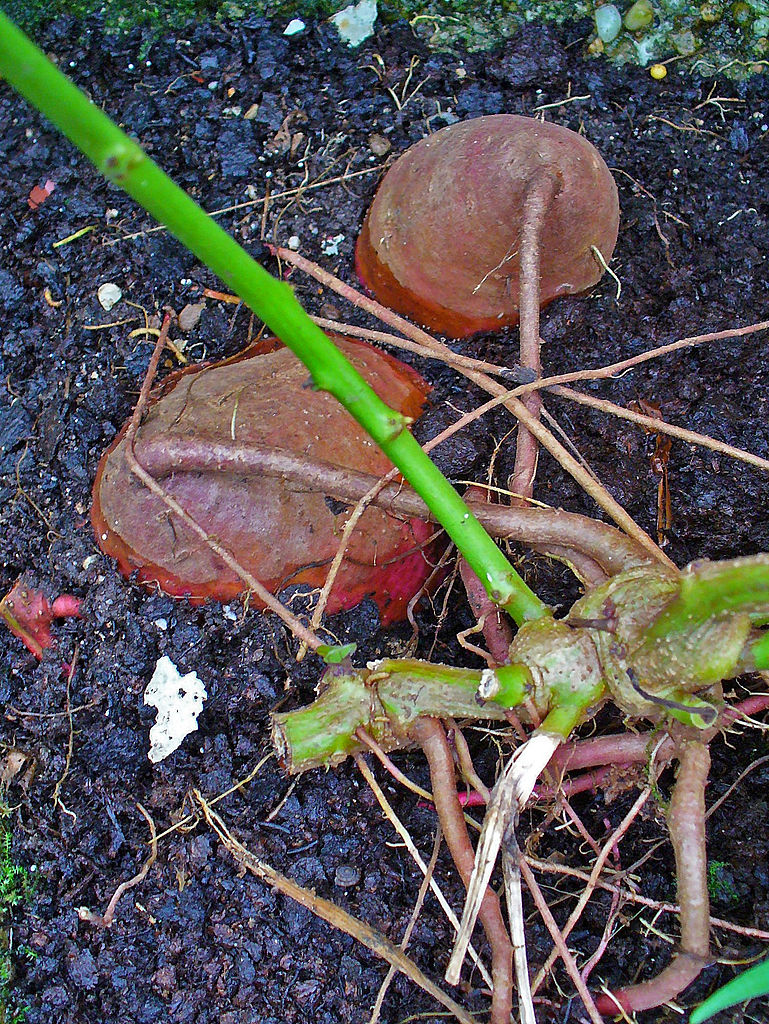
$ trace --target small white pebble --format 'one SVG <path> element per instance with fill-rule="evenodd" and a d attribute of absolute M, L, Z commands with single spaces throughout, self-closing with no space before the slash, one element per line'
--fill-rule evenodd
<path fill-rule="evenodd" d="M 100 286 L 97 293 L 98 300 L 101 305 L 106 311 L 110 311 L 122 297 L 122 290 L 115 284 L 111 282 L 107 282 Z"/>
<path fill-rule="evenodd" d="M 300 238 L 296 235 L 292 235 L 288 241 L 288 248 L 294 251 L 298 250 L 300 246 Z"/>
<path fill-rule="evenodd" d="M 301 19 L 295 18 L 289 22 L 283 33 L 284 36 L 292 36 L 301 32 L 306 28 L 305 24 Z"/>
<path fill-rule="evenodd" d="M 154 624 L 162 631 L 166 631 L 168 627 L 168 623 L 166 619 L 161 617 L 155 620 L 154 619 Z"/>

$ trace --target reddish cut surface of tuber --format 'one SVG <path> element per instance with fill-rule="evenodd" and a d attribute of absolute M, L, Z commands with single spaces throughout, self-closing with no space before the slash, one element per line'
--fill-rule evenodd
<path fill-rule="evenodd" d="M 142 450 L 169 441 L 186 441 L 204 454 L 205 445 L 259 445 L 347 468 L 384 476 L 392 467 L 389 461 L 331 395 L 311 388 L 306 369 L 288 349 L 261 344 L 259 353 L 248 352 L 232 360 L 176 373 L 164 383 L 138 431 L 134 453 L 142 463 Z M 200 472 L 187 460 L 184 471 L 169 471 L 159 482 L 176 501 L 273 593 L 298 582 L 321 587 L 352 507 L 333 500 L 310 483 L 299 485 L 278 477 L 222 470 L 201 460 Z M 245 590 L 245 585 L 202 540 L 132 473 L 126 457 L 126 425 L 102 458 L 95 481 L 92 520 L 100 548 L 116 559 L 123 574 L 137 573 L 140 582 L 157 582 L 166 593 L 198 600 L 229 600 Z M 404 617 L 407 605 L 432 571 L 425 549 L 435 528 L 419 520 L 404 521 L 375 508 L 367 509 L 354 531 L 328 604 L 329 613 L 358 604 L 366 595 L 375 598 L 384 625 Z M 424 407 L 428 386 L 416 372 L 385 353 L 358 342 L 333 339 L 387 404 L 415 419 Z"/>
<path fill-rule="evenodd" d="M 540 301 L 543 306 L 559 295 L 582 292 L 597 282 L 604 272 L 591 247 L 595 246 L 608 264 L 618 236 L 619 210 L 616 185 L 603 159 L 590 142 L 564 127 L 516 115 L 500 114 L 470 120 L 446 127 L 409 148 L 386 173 L 366 217 L 355 251 L 358 276 L 379 301 L 431 329 L 456 338 L 518 322 L 519 256 L 524 204 L 533 184 L 544 175 L 553 175 L 556 187 L 542 226 Z"/>
<path fill-rule="evenodd" d="M 14 634 L 19 637 L 27 648 L 38 660 L 42 659 L 43 652 L 56 644 L 49 627 L 55 618 L 80 617 L 80 600 L 69 594 L 62 595 L 50 603 L 42 591 L 26 586 L 20 580 L 0 601 L 0 617 Z"/>

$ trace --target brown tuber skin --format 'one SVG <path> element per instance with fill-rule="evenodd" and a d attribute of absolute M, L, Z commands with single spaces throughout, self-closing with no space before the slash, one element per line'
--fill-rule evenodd
<path fill-rule="evenodd" d="M 454 124 L 416 143 L 395 162 L 384 177 L 365 220 L 355 251 L 358 276 L 379 301 L 429 328 L 455 338 L 518 323 L 521 228 L 527 196 L 543 176 L 553 176 L 554 188 L 541 231 L 540 306 L 561 295 L 583 292 L 597 282 L 604 271 L 592 248 L 596 247 L 607 264 L 616 243 L 619 219 L 617 189 L 607 166 L 592 144 L 567 128 L 516 115 L 498 114 Z"/>
<path fill-rule="evenodd" d="M 185 441 L 185 467 L 180 472 L 166 465 L 161 473 L 163 488 L 271 592 L 299 582 L 321 587 L 352 507 L 329 500 L 322 492 L 273 476 L 261 476 L 219 467 L 210 459 L 214 445 L 256 444 L 380 476 L 389 472 L 391 463 L 331 395 L 311 388 L 306 370 L 287 348 L 264 352 L 246 353 L 229 361 L 175 373 L 163 385 L 137 434 L 134 453 L 151 476 L 165 441 Z M 168 593 L 197 600 L 230 600 L 245 589 L 244 583 L 132 473 L 126 456 L 125 426 L 100 462 L 94 487 L 92 519 L 99 545 L 127 576 L 136 570 L 141 582 L 156 582 Z M 426 545 L 435 528 L 417 519 L 399 518 L 376 508 L 368 508 L 351 540 L 329 601 L 329 612 L 354 606 L 366 596 L 374 597 L 385 625 L 405 616 L 406 606 L 431 572 Z M 423 409 L 428 387 L 415 371 L 385 353 L 358 342 L 335 337 L 335 341 L 387 404 L 414 419 Z"/>

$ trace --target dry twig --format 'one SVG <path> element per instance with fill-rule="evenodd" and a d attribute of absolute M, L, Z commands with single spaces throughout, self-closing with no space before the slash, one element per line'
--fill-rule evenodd
<path fill-rule="evenodd" d="M 350 935 L 407 977 L 444 1006 L 462 1024 L 477 1024 L 474 1017 L 468 1013 L 429 979 L 402 950 L 368 924 L 357 919 L 331 902 L 300 886 L 254 855 L 234 837 L 221 818 L 198 791 L 194 790 L 192 795 L 199 805 L 206 821 L 238 864 L 334 927 Z"/>

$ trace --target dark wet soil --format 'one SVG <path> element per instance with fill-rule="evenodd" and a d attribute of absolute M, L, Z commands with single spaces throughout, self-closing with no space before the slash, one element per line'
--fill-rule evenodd
<path fill-rule="evenodd" d="M 213 834 L 202 825 L 167 835 L 147 879 L 122 897 L 110 931 L 79 921 L 77 907 L 103 910 L 119 882 L 135 875 L 147 855 L 148 831 L 138 801 L 163 832 L 190 809 L 184 797 L 193 786 L 212 798 L 247 776 L 268 750 L 268 713 L 311 700 L 319 663 L 293 661 L 295 645 L 275 620 L 237 606 L 194 607 L 132 586 L 96 548 L 87 516 L 96 461 L 131 409 L 152 345 L 134 331 L 168 305 L 178 312 L 218 282 L 99 175 L 6 87 L 0 92 L 0 377 L 0 502 L 3 591 L 17 581 L 83 597 L 83 618 L 59 624 L 59 647 L 38 664 L 15 637 L 1 633 L 2 743 L 29 758 L 7 790 L 14 854 L 36 877 L 35 898 L 16 913 L 13 937 L 17 995 L 31 1024 L 359 1022 L 366 1020 L 386 969 L 370 953 L 238 869 Z M 271 186 L 266 230 L 350 280 L 354 238 L 386 157 L 454 119 L 503 111 L 544 115 L 591 138 L 615 173 L 623 214 L 614 267 L 623 281 L 620 302 L 608 276 L 589 297 L 555 302 L 543 317 L 548 371 L 598 365 L 674 339 L 769 318 L 767 239 L 769 146 L 769 75 L 741 83 L 691 77 L 673 62 L 661 84 L 644 71 L 585 60 L 579 24 L 559 35 L 533 28 L 495 54 L 430 54 L 405 25 L 397 25 L 349 52 L 325 25 L 288 40 L 279 27 L 247 19 L 231 25 L 202 25 L 149 44 L 139 35 L 105 38 L 98 24 L 51 23 L 38 41 L 209 210 L 247 203 L 219 220 L 258 254 L 266 184 Z M 217 808 L 243 843 L 278 869 L 401 940 L 421 879 L 353 766 L 308 774 L 292 783 L 270 758 L 248 785 L 220 801 Z M 590 389 L 617 402 L 654 401 L 666 418 L 768 457 L 766 333 L 691 349 Z M 674 521 L 667 550 L 678 563 L 769 550 L 766 477 L 757 470 L 676 441 L 668 462 Z M 769 929 L 768 771 L 753 771 L 709 822 L 710 855 L 719 875 L 713 913 L 744 925 Z M 608 487 L 648 531 L 655 531 L 657 482 L 649 464 L 655 443 L 634 426 L 551 399 L 549 405 Z M 204 679 L 209 695 L 199 728 L 172 757 L 153 768 L 146 756 L 153 713 L 141 696 L 161 654 Z M 625 905 L 621 928 L 592 976 L 609 984 L 653 974 L 669 956 L 675 921 Z M 620 849 L 624 868 L 653 851 L 637 872 L 642 893 L 664 901 L 676 895 L 662 813 L 648 813 Z M 245 344 L 251 328 L 248 310 L 210 300 L 186 343 L 193 358 L 229 356 Z M 403 651 L 411 627 L 379 631 L 374 605 L 365 604 L 328 624 L 340 641 L 356 639 L 360 660 Z M 443 458 L 454 479 L 485 476 L 489 457 L 513 424 L 501 413 L 462 437 Z M 768 745 L 762 733 L 752 730 L 713 745 L 712 803 Z M 437 981 L 449 956 L 450 930 L 429 896 L 410 943 L 413 957 Z M 471 617 L 457 590 L 436 639 L 435 613 L 420 612 L 420 654 L 469 661 L 453 639 Z M 537 495 L 544 501 L 595 515 L 595 509 L 547 455 L 542 457 Z M 586 825 L 599 841 L 623 817 L 635 796 L 632 790 L 611 801 L 601 793 L 575 801 Z M 448 371 L 426 366 L 436 387 L 432 429 L 479 398 Z M 423 852 L 429 853 L 435 821 L 431 811 L 383 777 L 384 787 Z M 380 1019 L 389 1024 L 437 1010 L 429 998 L 400 978 L 391 985 Z M 522 566 L 545 600 L 565 605 L 577 592 L 564 573 L 523 553 Z M 539 855 L 585 867 L 585 852 L 568 830 L 549 825 L 535 841 Z M 596 948 L 606 919 L 609 898 L 598 895 L 570 941 L 583 959 Z M 502 361 L 514 358 L 515 331 L 462 343 L 461 350 Z M 358 319 L 337 299 L 295 274 L 296 287 L 309 308 Z M 759 954 L 761 943 L 719 930 L 714 947 L 728 961 Z M 561 976 L 564 995 L 552 986 L 541 1020 L 580 1020 Z M 680 1000 L 690 1006 L 734 972 L 717 964 Z M 297 203 L 279 194 L 302 183 L 363 171 L 345 182 L 307 191 Z M 539 964 L 549 949 L 544 928 L 531 914 L 531 960 Z M 481 738 L 472 740 L 480 769 L 491 779 L 496 754 Z M 108 313 L 98 304 L 97 288 L 115 282 L 124 299 Z M 482 1016 L 485 1001 L 473 976 L 458 997 Z M 438 872 L 456 906 L 462 901 L 459 886 L 444 854 Z M 397 759 L 416 780 L 427 782 L 423 759 L 414 753 Z M 36 210 L 28 193 L 50 179 L 56 188 Z M 60 665 L 78 653 L 69 696 Z M 571 902 L 548 889 L 557 916 L 565 919 Z M 646 1021 L 683 1019 L 671 1008 L 644 1015 Z M 496 462 L 500 481 L 509 471 L 509 443 Z M 527 813 L 526 829 L 543 826 L 543 810 Z M 338 255 L 324 255 L 325 240 L 341 235 Z M 53 244 L 86 227 L 95 229 L 67 245 Z M 743 1019 L 769 1020 L 760 1006 Z"/>

